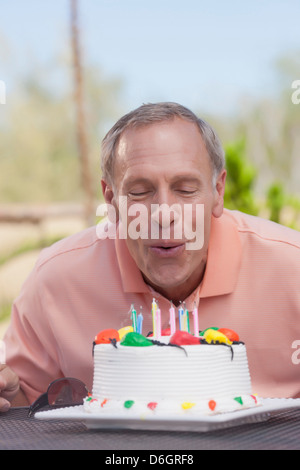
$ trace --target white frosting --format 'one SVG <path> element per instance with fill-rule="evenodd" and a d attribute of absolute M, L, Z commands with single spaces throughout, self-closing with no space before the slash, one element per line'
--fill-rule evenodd
<path fill-rule="evenodd" d="M 233 359 L 230 348 L 223 345 L 191 345 L 180 348 L 168 346 L 154 346 L 142 347 L 124 346 L 118 343 L 116 348 L 110 344 L 104 344 L 96 345 L 94 349 L 94 376 L 92 397 L 85 402 L 85 409 L 89 412 L 126 413 L 144 415 L 151 413 L 216 413 L 232 411 L 256 405 L 258 401 L 252 394 L 251 382 L 245 345 L 241 344 L 232 345 Z M 124 402 L 128 402 L 130 408 L 124 408 Z M 153 409 L 149 408 L 149 403 L 155 403 Z M 210 406 L 213 401 L 215 406 Z"/>

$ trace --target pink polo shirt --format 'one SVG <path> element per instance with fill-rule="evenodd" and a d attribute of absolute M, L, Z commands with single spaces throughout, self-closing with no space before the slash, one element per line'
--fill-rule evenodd
<path fill-rule="evenodd" d="M 20 378 L 22 388 L 31 402 L 46 390 L 50 381 L 63 376 L 76 377 L 84 381 L 91 391 L 93 372 L 92 343 L 96 334 L 104 328 L 120 328 L 131 324 L 129 309 L 133 302 L 138 313 L 141 305 L 144 319 L 143 326 L 144 335 L 152 330 L 151 303 L 154 295 L 158 301 L 162 314 L 162 328 L 168 327 L 170 302 L 155 292 L 147 285 L 128 251 L 124 240 L 99 239 L 94 227 L 65 239 L 42 251 L 36 265 L 13 305 L 11 324 L 5 337 L 7 349 L 7 362 Z M 221 218 L 212 220 L 212 229 L 205 274 L 201 285 L 184 301 L 191 312 L 195 301 L 199 309 L 199 329 L 215 326 L 231 328 L 238 332 L 241 340 L 246 343 L 254 393 L 264 397 L 300 397 L 300 233 L 270 222 L 234 211 L 225 210 Z"/>

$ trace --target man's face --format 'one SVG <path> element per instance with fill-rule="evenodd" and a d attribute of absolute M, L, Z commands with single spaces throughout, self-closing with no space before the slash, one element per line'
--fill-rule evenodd
<path fill-rule="evenodd" d="M 146 282 L 156 290 L 175 302 L 183 299 L 193 291 L 202 280 L 206 262 L 212 215 L 218 218 L 223 212 L 223 196 L 226 172 L 221 172 L 213 188 L 212 168 L 209 157 L 200 133 L 196 125 L 176 117 L 174 120 L 157 123 L 141 128 L 126 130 L 120 138 L 114 170 L 114 183 L 117 193 L 110 198 L 117 206 L 120 195 L 126 198 L 128 212 L 134 204 L 142 204 L 147 210 L 146 238 L 133 239 L 127 236 L 127 245 L 130 253 L 143 275 Z M 204 230 L 204 245 L 198 249 L 186 249 L 187 239 L 183 230 L 179 239 L 175 228 L 177 219 L 171 211 L 166 218 L 154 209 L 163 204 L 170 206 L 176 204 L 183 215 L 187 204 L 192 210 L 191 222 L 193 231 Z M 196 204 L 204 204 L 204 228 L 201 221 L 201 227 L 197 226 Z M 158 230 L 154 239 L 151 233 L 151 221 Z M 136 216 L 127 216 L 127 228 Z M 170 231 L 169 239 L 165 239 L 163 228 Z M 110 190 L 106 186 L 106 200 Z"/>

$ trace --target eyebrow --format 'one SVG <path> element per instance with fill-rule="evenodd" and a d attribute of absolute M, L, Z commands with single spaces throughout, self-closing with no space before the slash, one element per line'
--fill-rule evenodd
<path fill-rule="evenodd" d="M 183 174 L 176 175 L 175 174 L 173 178 L 171 178 L 170 183 L 172 184 L 183 181 L 188 182 L 197 183 L 197 184 L 201 183 L 201 179 L 200 178 L 190 174 L 191 173 L 187 174 L 181 173 Z M 125 187 L 126 188 L 129 186 L 137 184 L 153 184 L 153 180 L 145 177 L 140 177 L 134 178 L 136 177 L 129 177 L 127 181 L 125 180 L 124 188 Z"/>
<path fill-rule="evenodd" d="M 184 174 L 175 175 L 174 178 L 171 179 L 171 182 L 177 182 L 183 181 L 199 183 L 201 182 L 201 178 L 190 174 L 186 174 L 182 173 Z"/>
<path fill-rule="evenodd" d="M 132 177 L 134 178 L 129 177 L 127 181 L 125 179 L 124 188 L 126 189 L 131 186 L 133 185 L 140 184 L 152 184 L 152 181 L 144 177 L 136 178 Z"/>

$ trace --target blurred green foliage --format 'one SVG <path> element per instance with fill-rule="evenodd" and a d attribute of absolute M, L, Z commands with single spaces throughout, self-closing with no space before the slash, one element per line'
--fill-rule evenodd
<path fill-rule="evenodd" d="M 287 200 L 282 183 L 278 182 L 273 182 L 275 183 L 271 184 L 267 191 L 266 200 L 267 207 L 270 209 L 270 214 L 269 219 L 277 223 L 280 223 L 282 210 L 287 202 Z"/>
<path fill-rule="evenodd" d="M 254 195 L 254 187 L 256 179 L 257 171 L 246 159 L 245 152 L 245 143 L 244 139 L 242 139 L 225 147 L 226 162 L 227 176 L 225 189 L 224 202 L 225 207 L 229 209 L 236 209 L 249 214 L 254 215 L 258 215 L 258 207 Z"/>
<path fill-rule="evenodd" d="M 267 188 L 263 201 L 259 200 L 256 194 L 255 189 L 257 174 L 257 170 L 254 165 L 250 163 L 246 156 L 246 147 L 244 138 L 227 145 L 225 149 L 227 176 L 225 189 L 224 202 L 225 207 L 229 209 L 242 211 L 251 215 L 259 215 L 263 209 L 267 209 L 269 219 L 274 222 L 284 224 L 294 229 L 300 230 L 300 223 L 299 219 L 300 209 L 300 198 L 294 195 L 289 195 L 286 191 L 283 183 L 277 180 L 272 182 Z M 289 213 L 289 221 L 285 220 L 283 216 L 287 209 Z"/>

